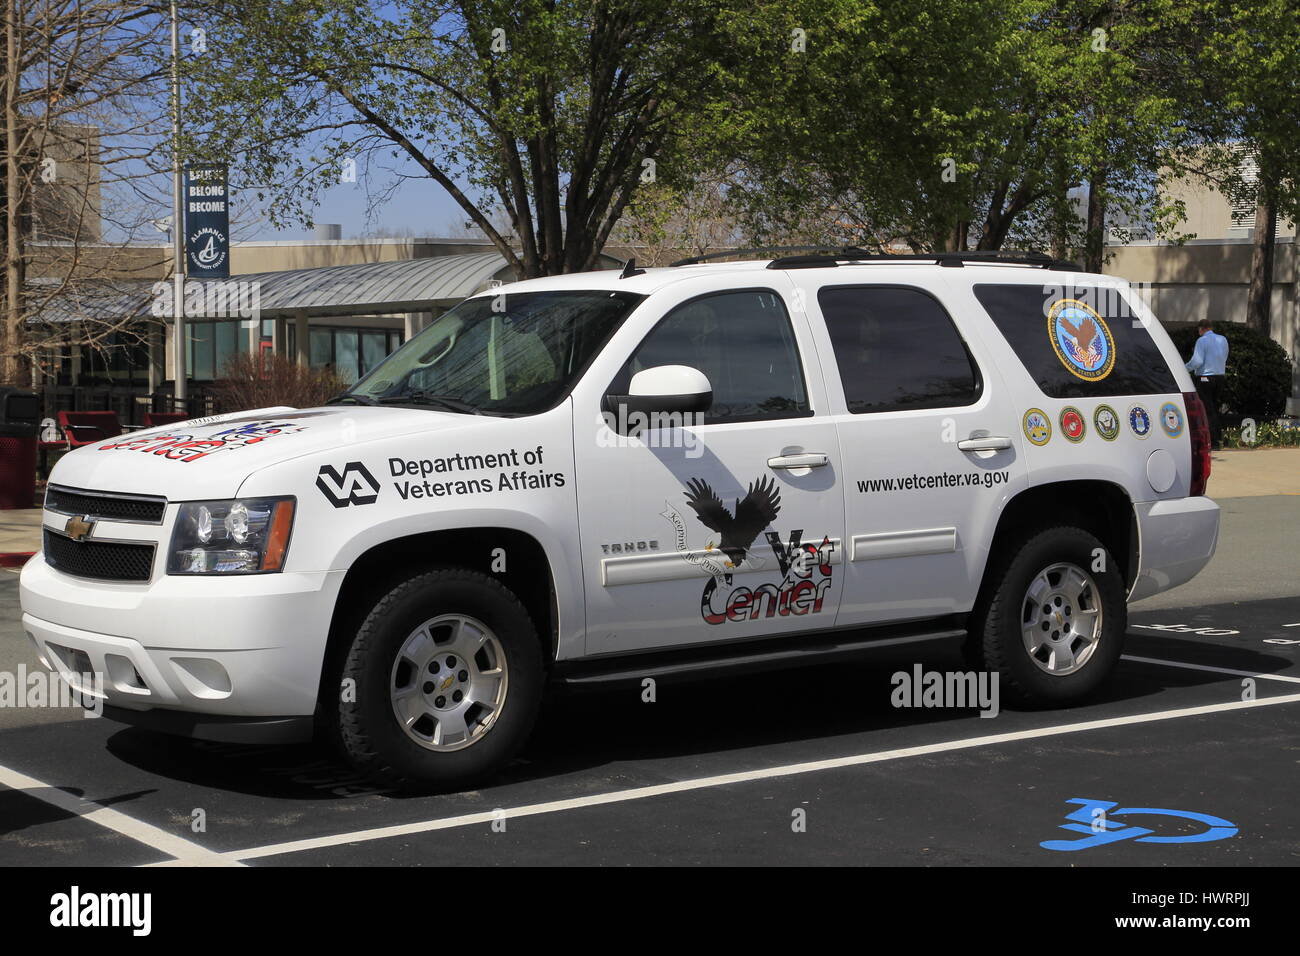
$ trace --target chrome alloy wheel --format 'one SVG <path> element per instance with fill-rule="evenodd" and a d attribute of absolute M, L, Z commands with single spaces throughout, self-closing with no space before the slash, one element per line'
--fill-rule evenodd
<path fill-rule="evenodd" d="M 1088 573 L 1072 563 L 1057 563 L 1046 568 L 1033 578 L 1026 592 L 1022 606 L 1022 638 L 1027 653 L 1040 669 L 1054 676 L 1065 676 L 1081 669 L 1094 653 L 1102 633 L 1103 613 L 1096 583 Z"/>
<path fill-rule="evenodd" d="M 391 671 L 390 694 L 394 715 L 409 738 L 428 750 L 443 752 L 461 750 L 480 740 L 493 726 L 504 705 L 508 688 L 508 668 L 502 643 L 482 622 L 462 614 L 446 614 L 430 619 L 414 630 L 403 643 Z"/>

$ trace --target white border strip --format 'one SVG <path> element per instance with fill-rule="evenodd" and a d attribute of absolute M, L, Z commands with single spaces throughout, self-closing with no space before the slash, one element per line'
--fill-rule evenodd
<path fill-rule="evenodd" d="M 1177 662 L 1130 655 L 1121 655 L 1122 660 L 1194 670 L 1211 672 L 1265 680 L 1270 680 L 1293 683 L 1300 683 L 1300 677 L 1283 675 L 1266 674 L 1227 668 L 1217 667 L 1184 662 Z"/>
<path fill-rule="evenodd" d="M 19 791 L 86 821 L 105 827 L 127 838 L 175 858 L 174 863 L 184 865 L 223 866 L 242 866 L 239 862 L 228 855 L 205 848 L 196 843 L 126 815 L 117 810 L 75 796 L 41 781 L 6 767 L 0 765 L 0 785 Z"/>
<path fill-rule="evenodd" d="M 506 809 L 481 812 L 434 820 L 371 829 L 250 848 L 221 854 L 222 858 L 241 861 L 475 825 L 489 824 L 503 815 L 508 819 L 559 812 L 757 781 L 1007 743 L 1144 723 L 1300 702 L 1300 694 L 1248 700 L 1076 723 L 850 756 L 752 770 Z"/>

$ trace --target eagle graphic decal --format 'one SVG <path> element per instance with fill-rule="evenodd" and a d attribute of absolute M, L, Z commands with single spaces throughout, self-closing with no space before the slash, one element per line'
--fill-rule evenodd
<path fill-rule="evenodd" d="M 745 497 L 736 501 L 734 513 L 730 512 L 709 484 L 701 479 L 692 479 L 687 485 L 687 502 L 694 511 L 703 525 L 721 536 L 718 548 L 726 555 L 728 567 L 738 567 L 761 532 L 778 517 L 780 509 L 780 495 L 772 478 L 768 477 L 749 484 Z"/>
<path fill-rule="evenodd" d="M 1100 336 L 1099 330 L 1091 318 L 1083 318 L 1077 326 L 1072 324 L 1063 316 L 1060 320 L 1060 326 L 1071 338 L 1066 344 L 1066 348 L 1073 359 L 1086 370 L 1091 371 L 1099 365 L 1102 358 L 1102 350 L 1098 343 Z"/>
<path fill-rule="evenodd" d="M 1115 360 L 1114 340 L 1104 320 L 1092 307 L 1081 301 L 1073 299 L 1062 299 L 1053 304 L 1048 314 L 1048 332 L 1050 340 L 1058 358 L 1073 375 L 1092 382 L 1105 378 L 1112 370 Z"/>

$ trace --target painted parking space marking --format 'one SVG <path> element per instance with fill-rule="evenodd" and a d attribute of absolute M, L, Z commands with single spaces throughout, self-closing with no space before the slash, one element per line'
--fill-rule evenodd
<path fill-rule="evenodd" d="M 1060 829 L 1086 834 L 1081 838 L 1070 840 L 1059 839 L 1042 841 L 1040 847 L 1054 851 L 1073 852 L 1129 839 L 1139 843 L 1174 844 L 1212 842 L 1233 837 L 1238 833 L 1238 827 L 1230 821 L 1203 812 L 1157 808 L 1119 808 L 1118 802 L 1085 798 L 1073 798 L 1065 802 L 1080 806 L 1065 817 L 1072 822 L 1060 825 Z M 1204 830 L 1193 834 L 1159 835 L 1153 829 L 1116 822 L 1111 818 L 1125 815 L 1171 817 L 1194 821 L 1204 826 Z"/>
<path fill-rule="evenodd" d="M 1300 694 L 1245 700 L 1074 723 L 905 748 L 846 756 L 699 778 L 511 808 L 502 808 L 432 820 L 389 826 L 230 851 L 220 856 L 242 861 L 484 824 L 500 820 L 548 814 L 765 780 L 1016 742 L 1126 726 L 1300 702 Z M 1161 665 L 1175 662 L 1153 661 Z"/>
<path fill-rule="evenodd" d="M 1292 683 L 1300 683 L 1300 677 L 1284 675 L 1258 673 L 1250 671 L 1158 659 L 1129 655 L 1121 655 L 1121 660 L 1139 663 L 1152 664 L 1193 670 L 1213 672 L 1228 675 L 1246 677 L 1263 680 L 1271 680 Z"/>
<path fill-rule="evenodd" d="M 83 820 L 102 826 L 136 842 L 144 844 L 172 857 L 181 865 L 238 866 L 242 864 L 191 841 L 115 810 L 75 796 L 46 783 L 7 767 L 0 766 L 0 784 L 46 803 Z"/>

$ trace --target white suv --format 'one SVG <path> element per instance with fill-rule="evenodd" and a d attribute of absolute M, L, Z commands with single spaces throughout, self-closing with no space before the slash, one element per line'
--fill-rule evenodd
<path fill-rule="evenodd" d="M 1185 583 L 1213 556 L 1219 508 L 1205 496 L 1210 454 L 1203 408 L 1168 336 L 1125 283 L 1038 256 L 874 256 L 847 250 L 756 261 L 702 262 L 529 280 L 481 293 L 441 316 L 326 408 L 267 408 L 135 433 L 76 451 L 56 465 L 44 507 L 44 549 L 22 571 L 23 624 L 46 662 L 118 720 L 210 739 L 284 741 L 326 732 L 363 771 L 395 785 L 460 786 L 498 769 L 526 740 L 548 682 L 580 684 L 814 663 L 903 642 L 952 636 L 1021 701 L 1069 702 L 1095 689 L 1118 661 L 1128 601 Z"/>

